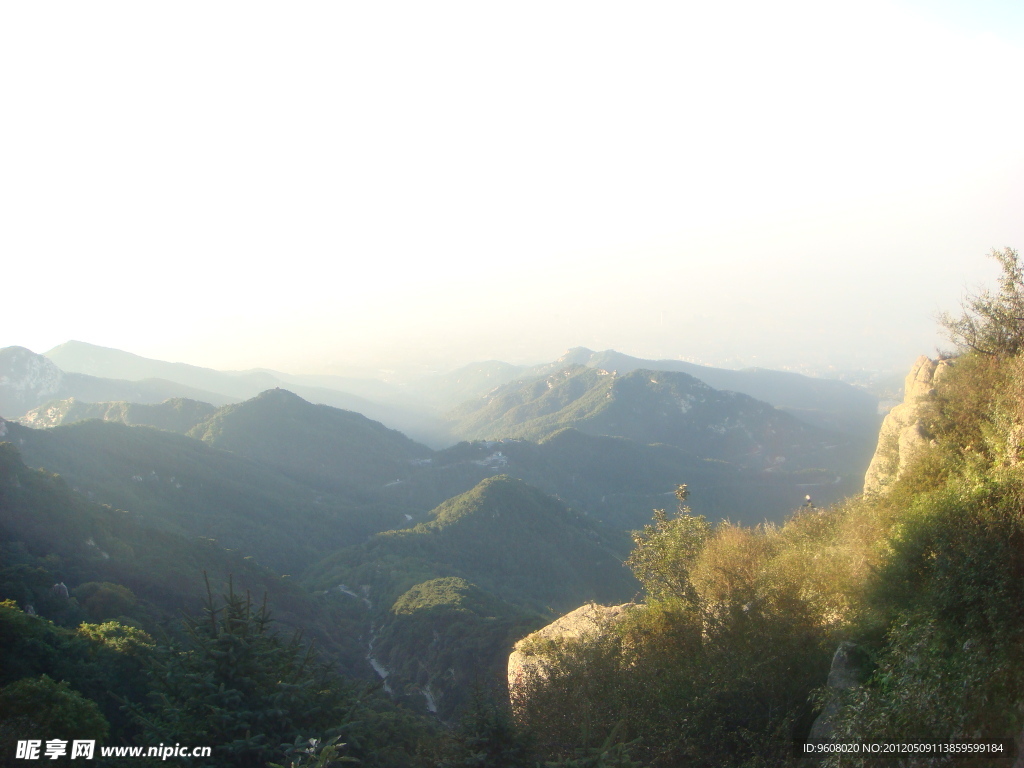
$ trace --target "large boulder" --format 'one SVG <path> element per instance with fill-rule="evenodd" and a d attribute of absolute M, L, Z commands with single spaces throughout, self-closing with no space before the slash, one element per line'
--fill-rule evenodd
<path fill-rule="evenodd" d="M 865 476 L 863 491 L 865 495 L 876 495 L 884 492 L 896 481 L 930 441 L 926 425 L 935 395 L 935 386 L 951 365 L 951 360 L 934 360 L 922 355 L 917 360 L 905 380 L 904 401 L 892 409 L 882 423 L 876 450 Z"/>
<path fill-rule="evenodd" d="M 583 640 L 595 638 L 623 619 L 636 604 L 629 603 L 613 606 L 605 606 L 589 603 L 565 615 L 548 625 L 532 633 L 516 643 L 508 660 L 508 683 L 510 697 L 514 705 L 528 680 L 546 676 L 548 662 L 542 651 L 546 642 L 558 642 L 568 640 Z"/>

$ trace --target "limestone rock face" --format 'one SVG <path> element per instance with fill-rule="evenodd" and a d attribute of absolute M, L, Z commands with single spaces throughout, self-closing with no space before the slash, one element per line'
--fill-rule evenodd
<path fill-rule="evenodd" d="M 850 642 L 843 642 L 838 647 L 833 658 L 827 682 L 827 686 L 833 696 L 822 712 L 814 722 L 808 737 L 808 741 L 832 741 L 834 735 L 833 721 L 840 708 L 840 694 L 844 691 L 854 688 L 860 683 L 858 670 L 853 656 L 857 646 Z"/>
<path fill-rule="evenodd" d="M 603 606 L 591 603 L 574 610 L 516 643 L 508 662 L 508 681 L 510 697 L 514 703 L 525 682 L 533 677 L 546 675 L 547 663 L 544 656 L 531 650 L 545 641 L 574 640 L 596 637 L 626 616 L 635 605 L 630 603 L 613 606 Z"/>
<path fill-rule="evenodd" d="M 891 410 L 882 423 L 877 448 L 865 476 L 864 491 L 865 495 L 875 495 L 883 492 L 898 479 L 909 464 L 929 442 L 925 422 L 929 406 L 935 395 L 935 386 L 952 364 L 949 360 L 936 361 L 922 355 L 917 360 L 906 378 L 904 401 Z"/>

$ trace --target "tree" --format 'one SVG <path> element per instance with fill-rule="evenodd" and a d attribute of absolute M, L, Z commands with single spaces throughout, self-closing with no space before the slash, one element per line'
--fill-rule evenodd
<path fill-rule="evenodd" d="M 686 484 L 677 486 L 678 511 L 676 516 L 669 518 L 665 510 L 653 510 L 654 525 L 646 525 L 642 531 L 634 531 L 632 535 L 635 547 L 626 562 L 652 599 L 659 600 L 676 598 L 692 603 L 697 599 L 690 577 L 692 567 L 711 534 L 711 527 L 704 516 L 693 516 L 689 507 L 685 506 L 688 490 Z"/>
<path fill-rule="evenodd" d="M 89 739 L 103 742 L 108 735 L 109 725 L 96 703 L 87 699 L 63 681 L 57 682 L 44 674 L 39 677 L 27 677 L 0 689 L 0 746 L 7 757 L 14 754 L 16 740 L 55 738 L 67 740 L 78 739 Z"/>
<path fill-rule="evenodd" d="M 155 704 L 148 713 L 136 706 L 134 712 L 143 727 L 145 742 L 188 743 L 214 745 L 212 765 L 264 767 L 269 760 L 285 758 L 310 739 L 334 736 L 349 723 L 360 704 L 359 696 L 313 657 L 312 649 L 303 646 L 298 635 L 286 642 L 270 630 L 271 618 L 265 603 L 256 611 L 250 598 L 237 595 L 230 585 L 222 606 L 217 606 L 207 584 L 208 595 L 203 617 L 186 619 L 187 648 L 159 648 L 149 676 L 156 689 Z"/>
<path fill-rule="evenodd" d="M 993 250 L 989 255 L 999 263 L 1002 270 L 997 293 L 984 288 L 978 293 L 968 295 L 964 302 L 964 313 L 959 317 L 954 317 L 948 313 L 943 313 L 938 319 L 952 342 L 963 352 L 970 351 L 1002 357 L 1015 355 L 1024 348 L 1024 267 L 1021 263 L 1017 251 L 1007 247 L 1002 250 Z"/>
<path fill-rule="evenodd" d="M 531 735 L 519 728 L 506 709 L 484 699 L 481 690 L 475 689 L 469 710 L 447 744 L 446 753 L 437 764 L 440 768 L 488 768 L 495 765 L 504 768 L 528 768 L 537 764 L 532 760 L 533 748 Z"/>

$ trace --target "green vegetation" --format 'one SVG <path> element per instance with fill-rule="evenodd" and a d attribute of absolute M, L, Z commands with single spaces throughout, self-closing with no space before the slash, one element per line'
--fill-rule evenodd
<path fill-rule="evenodd" d="M 169 742 L 211 744 L 219 750 L 210 765 L 327 765 L 355 760 L 366 766 L 426 768 L 465 766 L 648 768 L 798 765 L 793 745 L 813 732 L 860 743 L 1012 738 L 1024 728 L 1024 275 L 1015 251 L 994 253 L 1005 272 L 998 291 L 969 297 L 963 318 L 945 321 L 962 353 L 935 378 L 918 411 L 921 448 L 884 491 L 824 508 L 804 507 L 780 524 L 714 521 L 686 506 L 737 475 L 727 464 L 688 457 L 682 449 L 560 430 L 541 443 L 468 443 L 433 453 L 376 425 L 275 392 L 214 414 L 200 436 L 246 457 L 182 436 L 94 420 L 39 433 L 4 424 L 35 464 L 66 467 L 68 479 L 27 467 L 13 443 L 0 444 L 0 675 L 0 739 L 7 759 L 13 740 L 53 728 L 114 744 Z M 611 403 L 631 402 L 631 387 L 682 398 L 679 380 L 642 370 L 616 379 L 587 369 L 498 393 L 521 424 L 557 423 L 568 413 L 595 419 L 626 418 L 612 408 L 587 406 L 595 390 Z M 519 650 L 545 663 L 525 668 L 506 708 L 505 663 L 513 642 L 585 602 L 619 603 L 642 598 L 588 635 L 528 641 Z M 678 505 L 632 533 L 632 543 L 539 489 L 498 471 L 510 468 L 593 508 L 675 492 Z M 825 686 L 837 647 L 848 661 L 844 686 Z M 824 765 L 882 765 L 864 754 L 826 757 Z M 419 515 L 401 530 L 372 529 L 371 512 L 392 522 Z M 260 564 L 294 566 L 294 580 Z M 91 503 L 88 493 L 123 508 Z M 963 766 L 1006 764 L 976 759 Z"/>
<path fill-rule="evenodd" d="M 336 594 L 341 584 L 349 591 L 361 590 L 369 605 L 361 609 L 359 598 L 348 596 L 354 610 L 364 610 L 367 624 L 372 624 L 372 654 L 389 672 L 388 687 L 421 706 L 435 707 L 445 719 L 463 711 L 474 684 L 490 689 L 504 685 L 507 657 L 514 641 L 556 615 L 589 600 L 622 602 L 635 595 L 639 586 L 621 563 L 625 553 L 578 513 L 520 481 L 500 475 L 480 482 L 475 488 L 444 503 L 431 513 L 431 520 L 409 529 L 380 533 L 361 546 L 343 550 L 307 571 L 308 585 Z"/>
<path fill-rule="evenodd" d="M 948 313 L 941 316 L 940 320 L 952 340 L 961 351 L 972 351 L 987 355 L 1002 356 L 1018 354 L 1024 346 L 1024 265 L 1020 264 L 1018 252 L 1008 247 L 1001 250 L 993 250 L 989 256 L 998 262 L 1002 270 L 998 293 L 984 290 L 968 298 L 961 317 L 954 317 Z"/>
<path fill-rule="evenodd" d="M 702 455 L 729 460 L 750 452 L 759 440 L 758 449 L 778 452 L 815 438 L 814 430 L 766 404 L 746 396 L 715 390 L 692 376 L 677 372 L 638 370 L 619 375 L 574 364 L 545 376 L 503 386 L 486 398 L 466 403 L 451 413 L 456 434 L 471 439 L 515 438 L 539 440 L 568 427 L 590 434 L 626 437 L 644 443 L 664 443 L 690 449 L 698 446 Z"/>
<path fill-rule="evenodd" d="M 307 574 L 311 583 L 326 589 L 339 583 L 368 585 L 373 600 L 390 606 L 416 584 L 445 576 L 464 578 L 505 601 L 541 612 L 550 607 L 563 612 L 589 600 L 626 600 L 636 592 L 637 584 L 620 565 L 626 552 L 621 551 L 579 513 L 521 481 L 503 475 L 484 480 L 473 489 L 442 503 L 431 514 L 431 520 L 408 529 L 380 533 L 361 546 L 344 550 L 320 563 Z"/>
<path fill-rule="evenodd" d="M 446 719 L 466 711 L 474 689 L 502 690 L 509 649 L 516 640 L 543 622 L 538 616 L 501 600 L 460 578 L 446 577 L 417 584 L 399 598 L 391 608 L 391 616 L 384 619 L 372 650 L 390 672 L 388 679 L 393 692 L 414 699 L 423 697 L 424 706 Z"/>
<path fill-rule="evenodd" d="M 267 390 L 251 400 L 223 408 L 191 431 L 191 436 L 220 449 L 231 451 L 274 467 L 297 482 L 328 492 L 364 492 L 410 475 L 412 460 L 428 457 L 430 449 L 360 414 L 322 405 L 314 405 L 283 389 Z"/>
<path fill-rule="evenodd" d="M 568 506 L 588 512 L 588 519 L 601 521 L 611 531 L 625 533 L 648 522 L 652 508 L 662 506 L 681 477 L 702 490 L 693 507 L 711 520 L 728 519 L 756 524 L 766 519 L 781 521 L 809 491 L 819 503 L 830 503 L 858 490 L 860 480 L 852 470 L 838 475 L 826 470 L 789 471 L 778 468 L 768 472 L 746 469 L 726 461 L 704 458 L 682 448 L 665 444 L 647 444 L 625 438 L 586 434 L 567 427 L 536 443 L 523 440 L 462 443 L 435 454 L 432 462 L 437 471 L 421 473 L 411 481 L 419 492 L 442 500 L 474 486 L 482 478 L 497 471 L 516 477 L 564 501 Z M 448 484 L 440 487 L 427 484 L 432 480 L 446 480 Z M 453 483 L 457 479 L 465 483 L 460 487 Z"/>
<path fill-rule="evenodd" d="M 220 605 L 209 592 L 202 615 L 186 619 L 184 644 L 158 647 L 149 659 L 150 705 L 132 705 L 132 714 L 141 727 L 141 742 L 206 744 L 215 746 L 210 766 L 228 765 L 261 768 L 269 761 L 285 759 L 313 740 L 345 738 L 344 753 L 371 765 L 399 767 L 422 726 L 392 711 L 383 700 L 374 701 L 366 689 L 344 682 L 305 645 L 297 632 L 287 641 L 271 630 L 272 620 L 265 601 L 257 610 L 249 596 L 238 595 L 230 585 Z"/>
<path fill-rule="evenodd" d="M 628 754 L 645 766 L 778 765 L 792 756 L 794 733 L 812 717 L 808 694 L 825 680 L 834 639 L 847 624 L 841 580 L 829 583 L 844 555 L 823 549 L 824 558 L 803 560 L 815 543 L 834 542 L 839 522 L 814 512 L 802 514 L 783 527 L 746 528 L 725 523 L 713 528 L 683 507 L 673 518 L 659 511 L 653 525 L 638 533 L 630 563 L 649 593 L 646 601 L 617 624 L 588 641 L 556 643 L 540 650 L 549 660 L 547 674 L 534 677 L 513 694 L 522 723 L 535 732 L 552 758 L 569 758 L 580 748 L 598 748 L 616 731 L 622 742 L 633 742 Z"/>
<path fill-rule="evenodd" d="M 73 689 L 65 682 L 58 683 L 45 674 L 37 678 L 25 677 L 0 689 L 0 749 L 6 757 L 14 754 L 18 740 L 37 738 L 40 733 L 58 735 L 69 742 L 75 739 L 89 739 L 104 743 L 109 731 L 109 725 L 96 704 Z M 71 764 L 62 759 L 59 764 Z"/>
<path fill-rule="evenodd" d="M 546 375 L 502 385 L 486 397 L 464 403 L 449 414 L 454 435 L 475 440 L 515 439 L 546 442 L 566 430 L 597 436 L 625 438 L 642 446 L 669 446 L 689 456 L 683 461 L 702 474 L 701 459 L 729 462 L 740 486 L 759 485 L 754 478 L 736 470 L 740 468 L 780 476 L 759 484 L 765 486 L 804 483 L 824 486 L 853 479 L 841 488 L 823 490 L 847 495 L 859 489 L 859 480 L 867 466 L 875 439 L 861 427 L 853 432 L 819 429 L 748 395 L 713 389 L 688 373 L 639 369 L 622 374 L 571 364 Z M 803 481 L 793 478 L 796 472 L 818 470 Z M 762 520 L 766 514 L 739 513 L 747 519 Z M 748 500 L 756 508 L 764 506 L 754 498 Z"/>
<path fill-rule="evenodd" d="M 277 468 L 208 446 L 197 440 L 153 429 L 92 420 L 46 430 L 35 430 L 8 423 L 8 435 L 17 442 L 27 464 L 55 472 L 92 499 L 129 512 L 139 524 L 178 536 L 207 538 L 251 556 L 284 573 L 297 573 L 310 561 L 397 523 L 403 517 L 397 511 L 383 512 L 380 504 L 364 505 L 354 498 L 322 492 L 291 479 Z"/>
<path fill-rule="evenodd" d="M 953 337 L 967 329 L 985 343 L 963 354 L 936 384 L 937 394 L 924 416 L 930 443 L 884 495 L 855 499 L 827 510 L 804 509 L 781 526 L 746 528 L 725 523 L 712 527 L 682 506 L 675 517 L 658 511 L 653 524 L 638 532 L 629 562 L 648 592 L 644 604 L 591 640 L 547 643 L 533 650 L 548 658 L 547 670 L 514 692 L 520 723 L 535 732 L 549 757 L 568 756 L 568 745 L 591 746 L 615 733 L 633 741 L 629 754 L 649 766 L 749 766 L 795 764 L 792 743 L 806 738 L 818 710 L 831 704 L 831 737 L 845 742 L 944 741 L 978 738 L 1013 739 L 1024 725 L 1024 580 L 1024 356 L 1014 338 L 1024 338 L 1024 314 L 1009 310 L 1024 303 L 1016 255 L 1003 251 L 1004 278 L 1001 295 L 971 302 L 972 324 L 952 327 Z M 844 690 L 823 688 L 832 652 L 843 642 L 853 642 L 856 684 Z M 867 756 L 831 755 L 825 765 L 887 765 Z M 980 759 L 966 765 L 1004 764 Z"/>

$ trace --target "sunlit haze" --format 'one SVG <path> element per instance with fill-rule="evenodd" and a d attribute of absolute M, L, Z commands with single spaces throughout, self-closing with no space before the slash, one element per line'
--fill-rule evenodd
<path fill-rule="evenodd" d="M 7 3 L 0 12 L 0 278 L 0 347 L 20 344 L 41 353 L 69 339 L 210 367 L 332 372 L 352 366 L 449 368 L 480 358 L 539 363 L 575 345 L 726 366 L 901 369 L 942 343 L 934 317 L 996 274 L 991 248 L 1024 247 L 1024 19 L 1017 3 L 784 2 L 772 3 L 97 3 Z"/>

